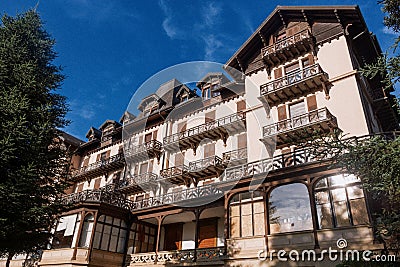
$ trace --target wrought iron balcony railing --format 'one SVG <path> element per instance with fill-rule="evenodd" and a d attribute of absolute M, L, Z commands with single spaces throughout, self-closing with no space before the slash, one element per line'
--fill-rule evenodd
<path fill-rule="evenodd" d="M 226 251 L 224 247 L 216 247 L 214 248 L 201 248 L 185 250 L 171 251 L 161 251 L 157 253 L 153 252 L 141 253 L 131 255 L 130 265 L 138 264 L 138 265 L 154 263 L 153 264 L 159 263 L 162 264 L 172 264 L 198 262 L 209 262 L 222 261 L 226 255 Z"/>
<path fill-rule="evenodd" d="M 237 112 L 239 113 L 232 114 L 225 117 L 190 128 L 182 132 L 176 133 L 166 137 L 164 137 L 163 141 L 165 149 L 179 146 L 182 148 L 187 148 L 192 147 L 192 144 L 197 144 L 200 142 L 198 137 L 207 138 L 215 139 L 216 137 L 221 138 L 222 135 L 229 135 L 229 133 L 234 132 L 240 129 L 244 129 L 245 125 L 246 114 L 243 112 Z"/>
<path fill-rule="evenodd" d="M 222 158 L 223 163 L 226 164 L 230 164 L 243 161 L 247 161 L 247 148 L 245 147 L 246 148 L 242 148 L 223 153 Z"/>
<path fill-rule="evenodd" d="M 336 118 L 329 112 L 327 108 L 322 108 L 317 110 L 316 110 L 297 116 L 268 125 L 263 128 L 263 137 L 266 138 L 277 135 L 281 134 L 286 133 L 300 129 L 305 129 L 308 127 L 310 131 L 306 132 L 311 133 L 315 130 L 320 130 L 329 131 L 333 128 L 337 128 L 337 122 Z M 277 140 L 277 146 L 282 141 L 283 143 L 286 139 Z M 304 136 L 297 134 L 298 138 L 304 138 Z M 294 138 L 292 135 L 290 138 Z"/>
<path fill-rule="evenodd" d="M 208 157 L 200 160 L 194 161 L 189 163 L 189 172 L 197 172 L 209 168 L 207 167 L 217 166 L 221 166 L 222 164 L 222 159 L 217 156 L 211 156 L 213 157 Z"/>
<path fill-rule="evenodd" d="M 258 161 L 248 163 L 228 168 L 225 170 L 223 180 L 225 181 L 230 180 L 234 180 L 252 177 L 274 171 L 293 166 L 300 166 L 305 164 L 324 160 L 329 159 L 329 155 L 319 156 L 317 157 L 311 153 L 310 149 L 306 149 L 297 150 L 287 153 L 276 156 L 270 159 L 265 159 Z"/>
<path fill-rule="evenodd" d="M 143 189 L 147 189 L 155 184 L 158 180 L 158 176 L 156 174 L 149 172 L 145 172 L 147 173 L 139 174 L 134 176 L 128 177 L 126 179 L 119 182 L 118 187 L 120 189 L 123 191 L 139 191 Z"/>
<path fill-rule="evenodd" d="M 95 174 L 97 170 L 107 169 L 115 167 L 122 167 L 125 161 L 123 152 L 118 154 L 114 155 L 106 159 L 97 161 L 87 166 L 84 166 L 76 170 L 72 171 L 72 176 L 77 176 L 91 173 Z"/>
<path fill-rule="evenodd" d="M 269 102 L 272 103 L 297 97 L 305 92 L 309 92 L 313 89 L 317 88 L 323 83 L 328 82 L 328 76 L 322 69 L 318 63 L 306 67 L 302 69 L 295 70 L 280 78 L 274 80 L 265 84 L 261 85 L 260 90 L 260 95 L 268 96 L 272 97 Z M 283 96 L 283 100 L 277 93 L 279 92 Z M 300 87 L 299 83 L 302 83 Z"/>
<path fill-rule="evenodd" d="M 278 52 L 295 45 L 300 43 L 312 37 L 308 30 L 303 30 L 291 36 L 289 36 L 280 40 L 273 44 L 266 47 L 262 48 L 261 52 L 263 56 L 264 57 L 265 57 L 271 54 Z"/>
<path fill-rule="evenodd" d="M 162 150 L 162 143 L 156 140 L 152 140 L 142 144 L 125 149 L 125 156 L 129 157 L 129 159 L 134 161 L 136 160 L 140 160 L 148 158 L 152 158 L 157 157 L 158 161 L 159 160 Z"/>

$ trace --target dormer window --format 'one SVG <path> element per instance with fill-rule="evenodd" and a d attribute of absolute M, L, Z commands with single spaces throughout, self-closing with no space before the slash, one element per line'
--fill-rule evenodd
<path fill-rule="evenodd" d="M 180 103 L 188 101 L 189 97 L 188 93 L 183 93 L 180 98 L 180 102 L 182 102 Z"/>
<path fill-rule="evenodd" d="M 158 102 L 156 101 L 152 101 L 154 102 L 149 103 L 146 107 L 143 112 L 144 114 L 144 116 L 146 116 L 150 115 L 153 111 L 158 109 Z"/>
<path fill-rule="evenodd" d="M 211 98 L 211 89 L 209 85 L 207 85 L 207 86 L 203 88 L 202 92 L 202 96 L 203 100 L 206 100 Z"/>

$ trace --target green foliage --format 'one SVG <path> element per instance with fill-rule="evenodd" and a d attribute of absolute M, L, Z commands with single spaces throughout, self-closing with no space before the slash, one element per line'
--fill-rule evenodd
<path fill-rule="evenodd" d="M 354 174 L 362 179 L 365 188 L 370 196 L 379 204 L 375 206 L 374 222 L 377 234 L 383 242 L 388 250 L 397 252 L 399 250 L 400 238 L 400 156 L 400 133 L 385 135 L 377 135 L 373 137 L 357 138 L 348 138 L 339 132 L 335 132 L 330 135 L 322 137 L 316 136 L 313 141 L 309 144 L 312 148 L 312 154 L 322 158 L 329 158 L 333 161 L 332 168 L 341 168 L 344 172 Z"/>
<path fill-rule="evenodd" d="M 46 246 L 50 234 L 49 230 L 54 223 L 57 215 L 63 208 L 59 201 L 59 197 L 66 185 L 64 179 L 67 168 L 66 156 L 58 137 L 60 133 L 58 129 L 64 127 L 67 123 L 65 116 L 67 109 L 64 97 L 54 92 L 61 84 L 64 78 L 59 67 L 52 64 L 57 54 L 53 51 L 54 41 L 43 28 L 39 15 L 34 11 L 29 11 L 14 18 L 6 15 L 1 18 L 0 30 L 0 177 L 0 255 L 12 255 L 25 252 L 29 253 Z"/>

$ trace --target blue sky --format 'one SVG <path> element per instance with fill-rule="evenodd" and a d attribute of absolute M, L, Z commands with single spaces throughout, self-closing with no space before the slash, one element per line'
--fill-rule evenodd
<path fill-rule="evenodd" d="M 186 61 L 207 60 L 225 63 L 277 5 L 360 5 L 362 11 L 370 30 L 376 34 L 384 51 L 390 46 L 395 36 L 382 25 L 383 15 L 375 0 L 354 1 L 342 0 L 311 0 L 269 1 L 261 0 L 251 1 L 232 0 L 228 1 L 190 0 L 151 0 L 143 1 L 119 0 L 41 0 L 38 9 L 47 30 L 57 42 L 55 49 L 59 55 L 55 63 L 62 66 L 67 77 L 59 93 L 67 96 L 71 111 L 67 116 L 72 122 L 66 131 L 84 140 L 85 133 L 91 126 L 98 127 L 107 119 L 118 120 L 127 107 L 129 101 L 136 89 L 150 76 L 167 67 Z M 14 15 L 35 6 L 38 0 L 0 0 L 0 13 Z"/>

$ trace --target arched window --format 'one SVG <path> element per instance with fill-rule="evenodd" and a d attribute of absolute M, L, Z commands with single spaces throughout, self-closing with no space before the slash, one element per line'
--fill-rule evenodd
<path fill-rule="evenodd" d="M 269 200 L 269 216 L 270 230 L 271 234 L 280 233 L 299 231 L 309 230 L 313 229 L 312 219 L 309 195 L 307 188 L 304 184 L 297 183 L 276 187 L 271 193 Z"/>
<path fill-rule="evenodd" d="M 368 215 L 366 207 L 364 195 L 360 179 L 353 175 L 340 174 L 320 179 L 317 183 L 314 190 L 319 227 L 320 229 L 365 224 L 369 223 Z"/>
<path fill-rule="evenodd" d="M 84 219 L 82 230 L 79 243 L 79 247 L 89 247 L 90 245 L 90 241 L 93 228 L 94 218 L 92 214 L 87 214 Z"/>
<path fill-rule="evenodd" d="M 256 236 L 265 235 L 264 205 L 264 201 L 260 191 L 255 191 L 253 192 L 249 192 L 239 193 L 234 196 L 230 201 L 229 206 L 230 228 L 230 237 L 232 238 L 239 237 Z"/>

